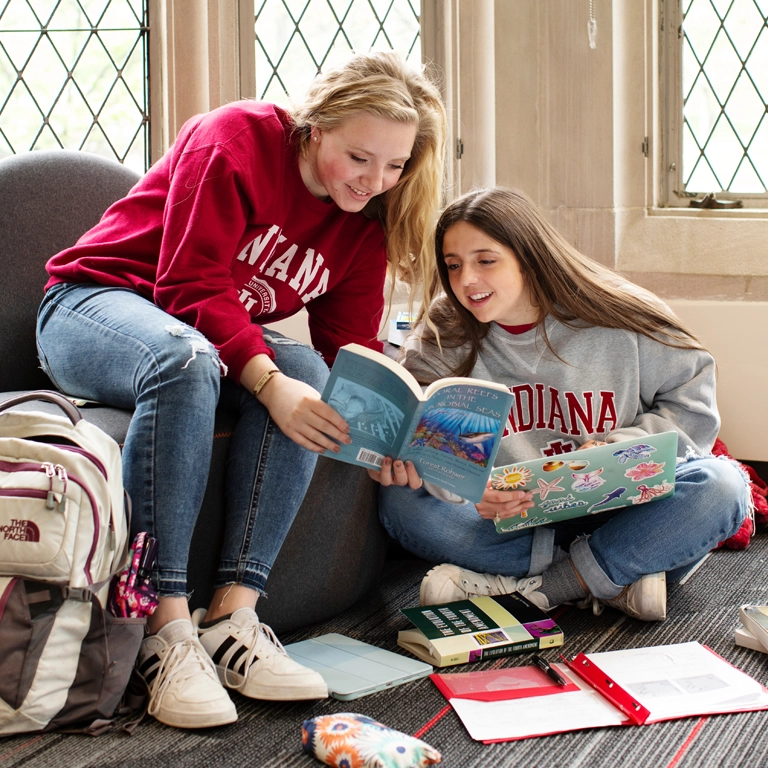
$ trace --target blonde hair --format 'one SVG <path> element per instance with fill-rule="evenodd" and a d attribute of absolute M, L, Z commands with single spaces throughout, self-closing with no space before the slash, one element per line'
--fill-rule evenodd
<path fill-rule="evenodd" d="M 417 133 L 412 151 L 397 184 L 386 192 L 371 199 L 364 210 L 366 214 L 381 221 L 385 229 L 389 271 L 393 289 L 396 277 L 411 286 L 419 286 L 432 268 L 432 244 L 436 214 L 442 200 L 446 128 L 446 116 L 438 89 L 423 72 L 407 66 L 396 52 L 376 52 L 357 55 L 341 67 L 323 72 L 312 83 L 302 104 L 291 108 L 291 115 L 296 127 L 300 152 L 306 156 L 311 129 L 331 130 L 356 114 L 367 113 L 397 122 L 417 125 Z"/>
<path fill-rule="evenodd" d="M 532 303 L 538 310 L 539 329 L 548 348 L 560 358 L 548 339 L 544 317 L 549 316 L 573 328 L 593 326 L 621 329 L 640 334 L 671 347 L 702 349 L 701 344 L 668 308 L 653 294 L 625 280 L 615 272 L 585 256 L 568 243 L 543 217 L 532 201 L 523 192 L 503 187 L 476 189 L 458 198 L 444 210 L 437 223 L 435 235 L 435 259 L 432 279 L 426 287 L 421 319 L 425 320 L 425 340 L 453 347 L 469 344 L 470 350 L 466 359 L 455 370 L 454 375 L 469 375 L 475 364 L 483 341 L 491 325 L 479 321 L 459 302 L 451 288 L 442 247 L 446 231 L 457 222 L 466 222 L 513 251 L 518 260 Z M 446 295 L 436 299 L 441 287 Z"/>

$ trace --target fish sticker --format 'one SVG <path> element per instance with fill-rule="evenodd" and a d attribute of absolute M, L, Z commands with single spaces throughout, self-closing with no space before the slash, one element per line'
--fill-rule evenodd
<path fill-rule="evenodd" d="M 587 514 L 595 514 L 601 511 L 598 507 L 602 507 L 612 501 L 620 498 L 628 489 L 624 487 L 620 487 L 609 493 L 603 495 L 603 499 L 590 506 L 587 510 Z"/>

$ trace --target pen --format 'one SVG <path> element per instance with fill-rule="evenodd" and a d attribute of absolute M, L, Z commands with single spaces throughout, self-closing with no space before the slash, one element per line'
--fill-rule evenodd
<path fill-rule="evenodd" d="M 535 653 L 532 658 L 536 665 L 549 677 L 560 686 L 566 686 L 568 683 L 547 661 Z"/>

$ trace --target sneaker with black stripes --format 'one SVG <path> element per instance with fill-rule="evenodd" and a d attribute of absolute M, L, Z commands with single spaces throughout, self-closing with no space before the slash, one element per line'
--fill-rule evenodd
<path fill-rule="evenodd" d="M 248 697 L 256 699 L 285 701 L 327 698 L 328 692 L 327 685 L 319 673 L 304 666 L 291 659 L 270 627 L 260 622 L 255 611 L 249 608 L 240 608 L 227 617 L 207 623 L 203 621 L 206 611 L 200 608 L 193 613 L 193 623 L 197 628 L 200 642 L 212 659 L 223 685 Z"/>
<path fill-rule="evenodd" d="M 186 618 L 168 622 L 157 634 L 145 637 L 141 645 L 137 662 L 138 671 L 145 681 L 149 691 L 148 713 L 164 724 L 179 728 L 205 728 L 234 723 L 237 719 L 237 711 L 226 690 L 222 687 L 210 658 L 198 640 L 192 622 Z"/>

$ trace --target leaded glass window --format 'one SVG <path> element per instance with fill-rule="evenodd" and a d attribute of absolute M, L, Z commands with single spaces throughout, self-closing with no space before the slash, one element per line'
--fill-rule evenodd
<path fill-rule="evenodd" d="M 671 51 L 670 62 L 680 64 L 676 73 L 674 65 L 668 76 L 678 82 L 679 96 L 670 100 L 669 109 L 680 109 L 677 120 L 670 114 L 672 129 L 666 160 L 674 197 L 684 201 L 687 197 L 715 193 L 721 199 L 744 198 L 744 205 L 758 205 L 768 194 L 768 0 L 682 0 L 678 3 L 668 3 L 671 12 L 664 21 Z"/>
<path fill-rule="evenodd" d="M 149 165 L 148 48 L 147 0 L 0 0 L 0 157 L 31 150 L 63 148 L 89 151 L 116 159 L 142 173 Z"/>
<path fill-rule="evenodd" d="M 258 97 L 285 105 L 291 97 L 300 99 L 316 74 L 325 67 L 343 62 L 351 53 L 372 50 L 397 50 L 407 59 L 417 64 L 421 63 L 420 26 L 420 2 L 416 0 L 255 0 L 256 57 L 256 89 Z"/>

